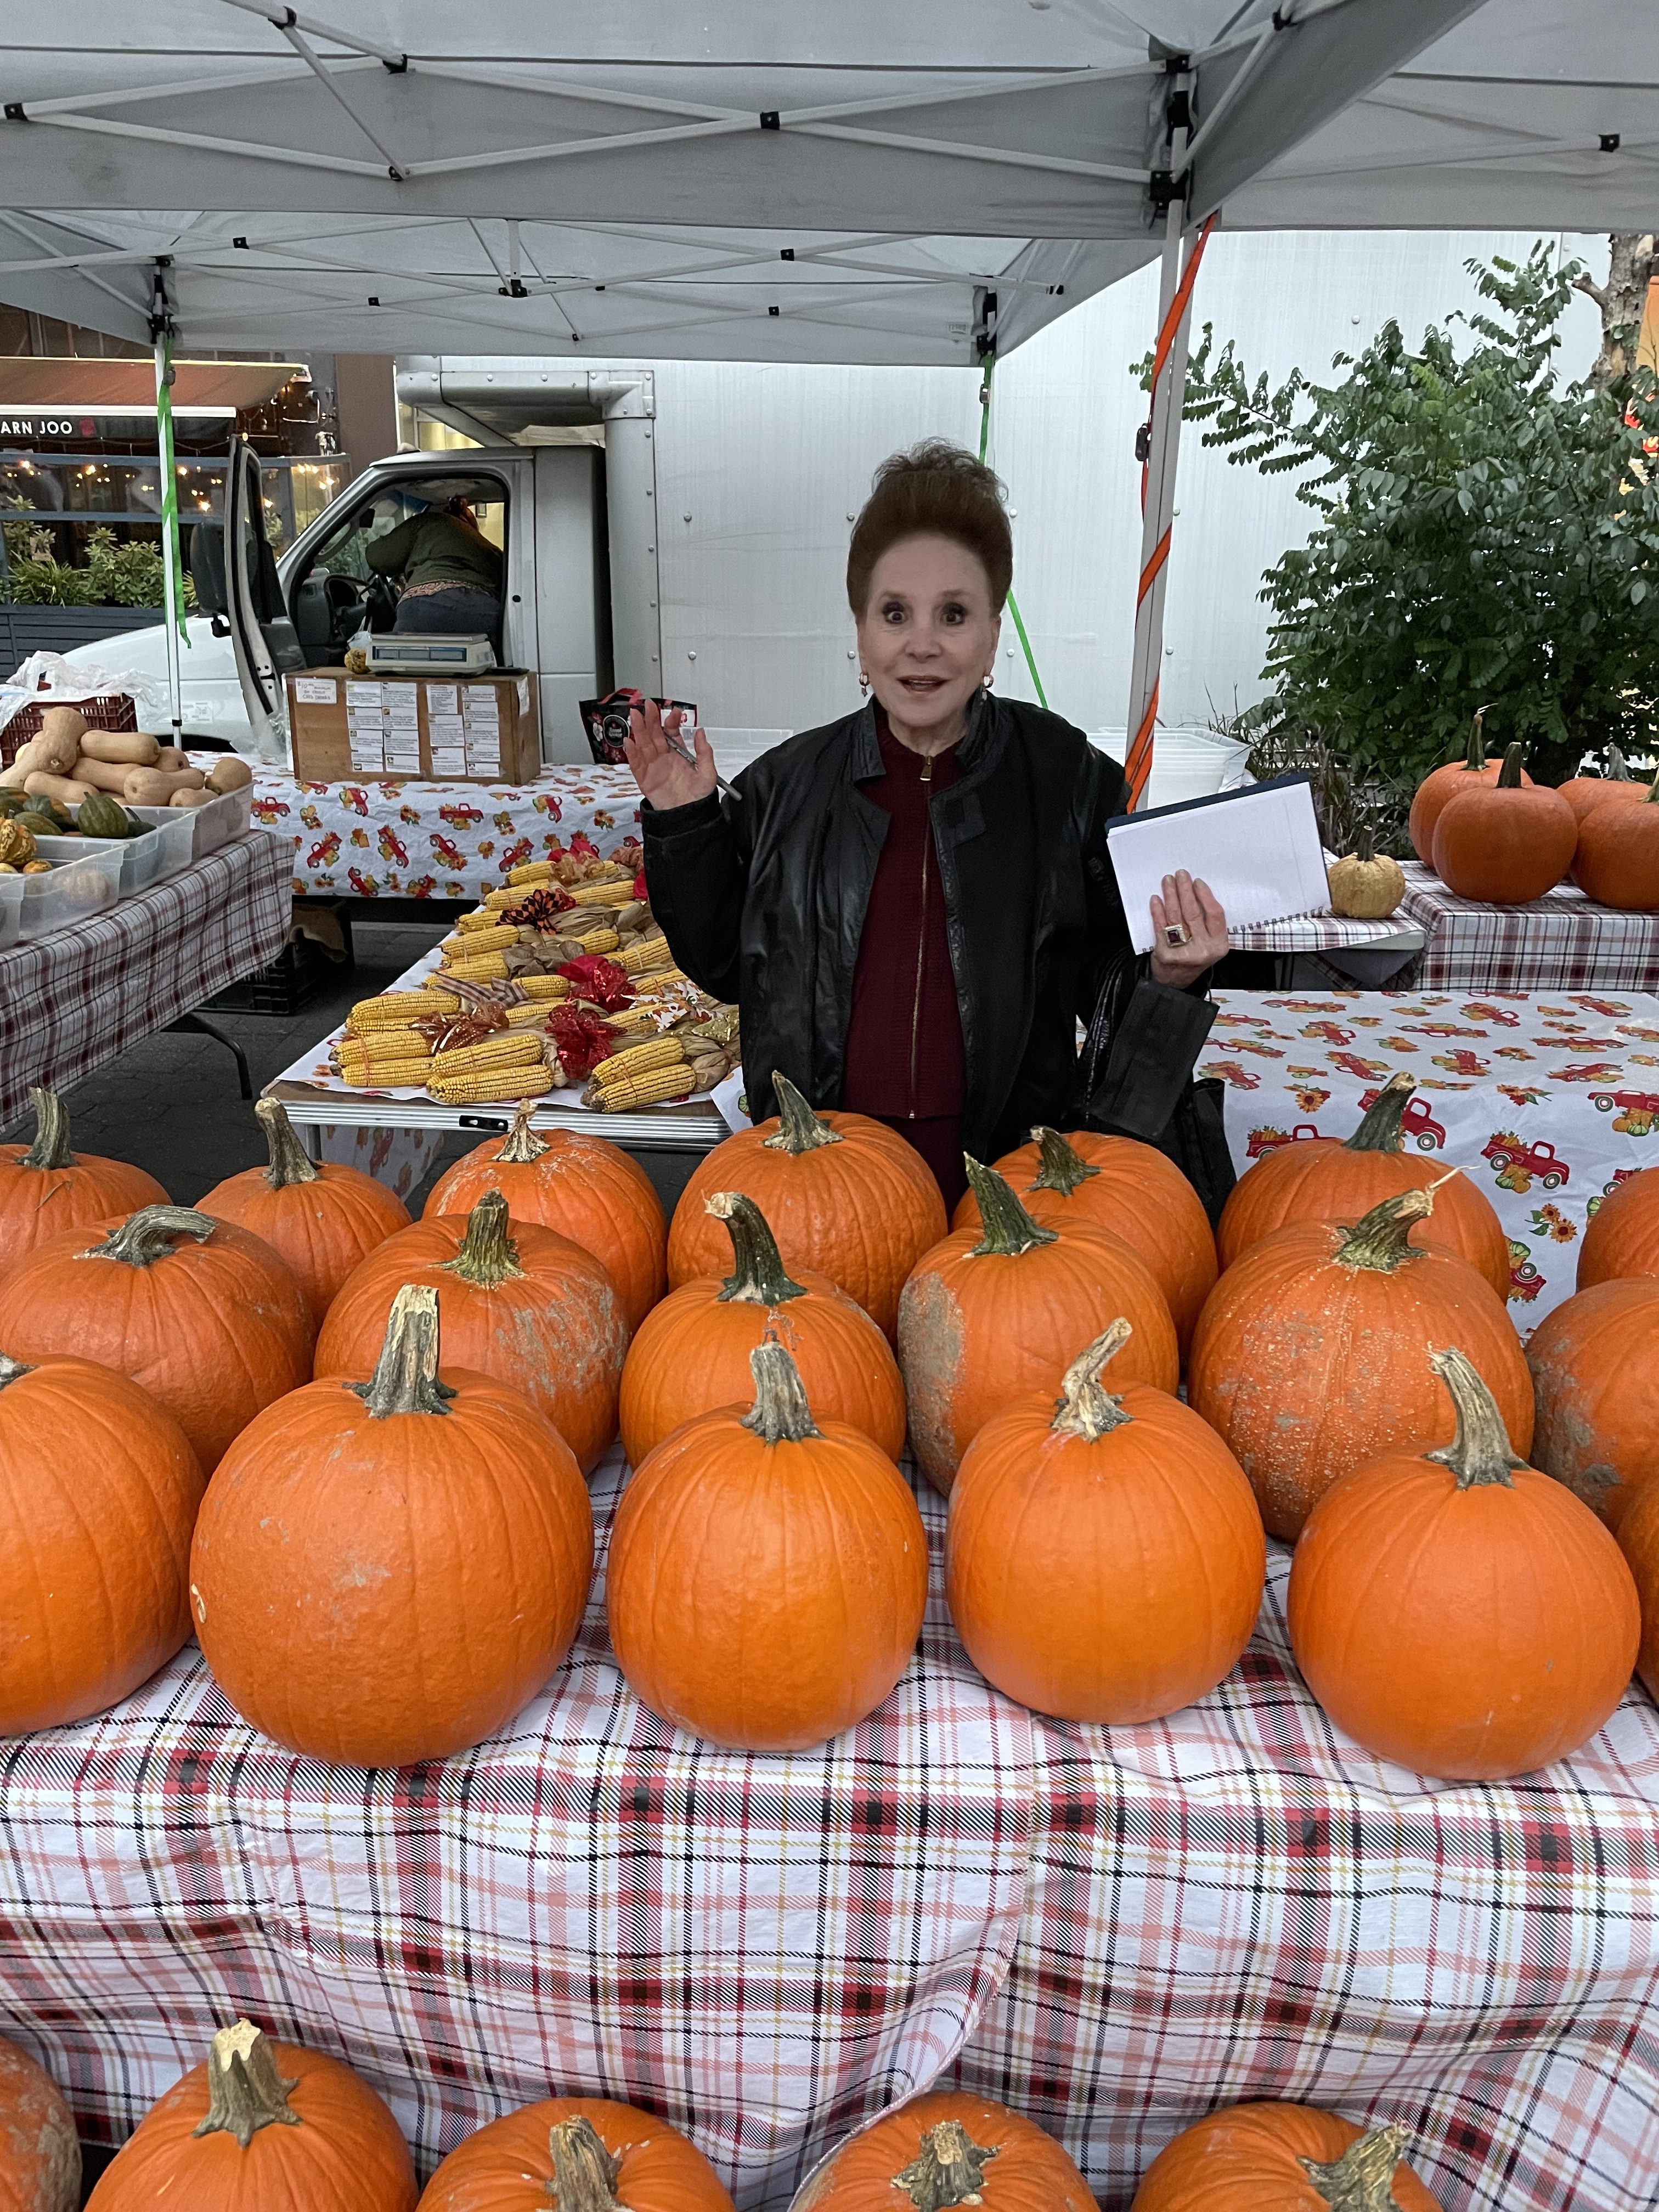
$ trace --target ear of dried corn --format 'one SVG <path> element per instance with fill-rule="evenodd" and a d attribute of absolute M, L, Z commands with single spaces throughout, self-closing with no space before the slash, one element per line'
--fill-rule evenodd
<path fill-rule="evenodd" d="M 508 971 L 503 953 L 492 951 L 477 957 L 449 961 L 441 973 L 454 975 L 457 979 L 477 982 L 507 980 Z"/>
<path fill-rule="evenodd" d="M 530 896 L 537 885 L 524 884 L 492 890 L 485 895 L 483 905 L 494 915 L 519 904 Z"/>
<path fill-rule="evenodd" d="M 681 969 L 672 964 L 659 969 L 651 969 L 635 977 L 636 994 L 642 996 L 651 996 L 661 994 L 671 987 L 689 981 Z"/>
<path fill-rule="evenodd" d="M 693 1072 L 688 1066 L 648 1068 L 608 1084 L 599 1083 L 596 1076 L 583 1092 L 583 1104 L 603 1112 L 612 1113 L 677 1100 L 690 1095 L 694 1088 Z"/>
<path fill-rule="evenodd" d="M 507 880 L 507 887 L 534 886 L 546 884 L 553 880 L 554 868 L 552 861 L 544 860 L 521 864 L 508 870 Z"/>
<path fill-rule="evenodd" d="M 421 1019 L 452 1013 L 459 1009 L 459 1000 L 454 994 L 434 988 L 405 992 L 395 992 L 357 1003 L 351 1010 L 346 1026 L 350 1031 L 361 1034 L 374 1029 L 404 1027 Z"/>
<path fill-rule="evenodd" d="M 542 1001 L 562 1000 L 569 995 L 570 987 L 568 979 L 560 975 L 526 974 L 520 975 L 514 979 L 532 1000 Z"/>
<path fill-rule="evenodd" d="M 362 1033 L 346 1033 L 333 1049 L 337 1051 L 380 1057 L 419 1057 L 429 1054 L 430 1043 L 422 1033 L 411 1027 L 383 1027 Z"/>
<path fill-rule="evenodd" d="M 555 1074 L 543 1064 L 532 1066 L 480 1071 L 455 1076 L 433 1076 L 427 1085 L 427 1093 L 434 1102 L 450 1105 L 505 1102 L 543 1097 L 556 1088 Z"/>
<path fill-rule="evenodd" d="M 434 1076 L 447 1077 L 485 1069 L 526 1064 L 542 1059 L 544 1039 L 535 1031 L 508 1030 L 496 1032 L 479 1042 L 433 1055 Z"/>
<path fill-rule="evenodd" d="M 588 881 L 570 888 L 568 895 L 578 907 L 605 907 L 619 909 L 634 903 L 632 880 L 619 874 L 614 880 L 599 882 Z"/>
<path fill-rule="evenodd" d="M 442 941 L 441 951 L 447 964 L 502 951 L 520 941 L 517 927 L 503 924 L 494 927 L 458 933 Z"/>
<path fill-rule="evenodd" d="M 684 1049 L 677 1037 L 666 1036 L 629 1047 L 597 1064 L 592 1072 L 594 1081 L 603 1085 L 636 1076 L 646 1070 L 685 1063 Z"/>
<path fill-rule="evenodd" d="M 477 931 L 492 929 L 500 926 L 498 915 L 486 908 L 460 915 L 456 921 L 456 932 L 464 934 Z"/>
<path fill-rule="evenodd" d="M 430 1058 L 409 1056 L 388 1059 L 361 1059 L 341 1054 L 337 1060 L 337 1072 L 343 1080 L 356 1088 L 371 1089 L 389 1087 L 417 1088 L 424 1085 L 430 1076 L 432 1063 Z"/>
<path fill-rule="evenodd" d="M 544 1028 L 550 1011 L 550 1002 L 540 1000 L 532 1000 L 505 1009 L 507 1023 L 510 1028 Z"/>
<path fill-rule="evenodd" d="M 673 966 L 672 956 L 665 937 L 645 939 L 634 946 L 617 951 L 614 957 L 625 973 L 635 978 L 651 971 Z"/>

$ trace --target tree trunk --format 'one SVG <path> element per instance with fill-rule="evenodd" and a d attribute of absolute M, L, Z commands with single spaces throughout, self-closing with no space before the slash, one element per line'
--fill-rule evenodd
<path fill-rule="evenodd" d="M 1610 269 L 1605 287 L 1583 275 L 1576 280 L 1577 287 L 1594 300 L 1601 311 L 1602 327 L 1601 347 L 1589 379 L 1597 390 L 1627 382 L 1634 372 L 1642 325 L 1650 283 L 1659 270 L 1656 266 L 1656 236 L 1649 234 L 1610 234 Z"/>

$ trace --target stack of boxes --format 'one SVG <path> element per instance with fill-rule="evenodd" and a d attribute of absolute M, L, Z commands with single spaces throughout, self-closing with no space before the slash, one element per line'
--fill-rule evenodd
<path fill-rule="evenodd" d="M 416 677 L 362 678 L 342 671 L 289 675 L 288 681 L 295 773 L 304 781 L 336 781 L 352 778 L 527 783 L 542 769 L 534 681 L 527 673 L 502 671 L 469 679 L 430 680 Z"/>

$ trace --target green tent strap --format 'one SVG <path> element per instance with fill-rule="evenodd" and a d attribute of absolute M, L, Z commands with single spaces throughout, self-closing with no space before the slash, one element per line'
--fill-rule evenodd
<path fill-rule="evenodd" d="M 169 544 L 175 588 L 174 617 L 179 639 L 186 647 L 190 646 L 179 520 L 176 463 L 171 389 L 173 340 L 170 332 L 165 337 L 165 376 L 157 391 L 158 455 L 161 478 L 161 528 Z"/>
<path fill-rule="evenodd" d="M 1048 703 L 1034 653 L 1012 587 L 1006 603 L 1040 705 L 1047 711 Z M 981 395 L 981 422 L 978 459 L 985 462 L 989 439 L 994 355 L 988 352 L 981 357 L 983 379 Z"/>

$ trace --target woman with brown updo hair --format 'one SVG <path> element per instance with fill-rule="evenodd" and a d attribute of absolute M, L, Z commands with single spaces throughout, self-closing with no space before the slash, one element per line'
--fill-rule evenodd
<path fill-rule="evenodd" d="M 641 792 L 646 868 L 653 908 L 683 969 L 717 998 L 738 1004 L 747 1106 L 757 1121 L 775 1111 L 771 1078 L 783 1073 L 817 1106 L 876 1116 L 907 1137 L 933 1169 L 949 1206 L 964 1188 L 963 1152 L 988 1160 L 1024 1140 L 1033 1125 L 1110 1127 L 1164 1144 L 1211 1017 L 1195 994 L 1225 948 L 1225 919 L 1204 885 L 1181 873 L 1151 903 L 1158 945 L 1146 978 L 1133 960 L 1105 843 L 1105 823 L 1126 806 L 1122 770 L 1059 716 L 992 694 L 991 683 L 1013 555 L 1001 486 L 992 471 L 960 448 L 936 441 L 885 461 L 852 534 L 846 580 L 869 700 L 857 713 L 784 742 L 749 765 L 722 802 L 705 732 L 694 732 L 695 763 L 668 741 L 657 708 L 635 712 L 627 754 Z M 1091 1025 L 1082 1066 L 1075 1042 L 1079 1019 Z"/>

